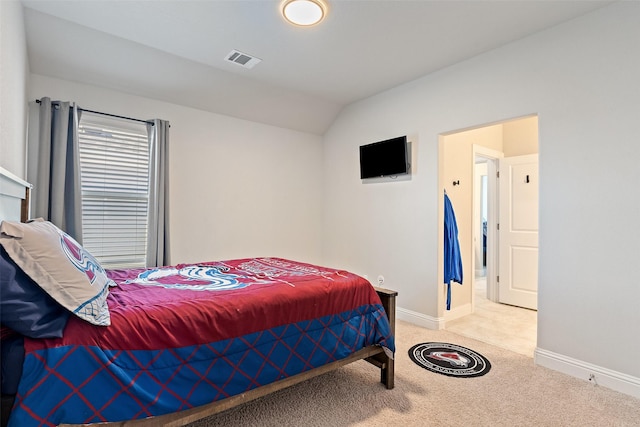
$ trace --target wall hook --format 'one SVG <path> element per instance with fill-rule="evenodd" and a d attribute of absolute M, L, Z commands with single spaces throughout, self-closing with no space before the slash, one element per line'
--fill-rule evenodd
<path fill-rule="evenodd" d="M 460 185 L 460 181 L 458 180 L 452 182 L 453 186 Z"/>

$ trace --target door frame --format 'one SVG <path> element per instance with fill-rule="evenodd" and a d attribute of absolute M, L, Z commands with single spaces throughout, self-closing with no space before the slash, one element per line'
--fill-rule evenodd
<path fill-rule="evenodd" d="M 475 176 L 475 167 L 477 159 L 482 159 L 486 161 L 487 165 L 487 260 L 486 272 L 487 290 L 487 299 L 493 302 L 498 302 L 499 291 L 497 281 L 499 253 L 499 244 L 497 226 L 499 219 L 498 180 L 497 176 L 498 168 L 498 159 L 503 158 L 505 153 L 473 143 L 472 148 L 472 168 Z M 479 216 L 478 206 L 474 202 L 472 214 L 474 219 L 472 227 L 473 236 L 477 236 L 479 231 L 475 219 Z M 475 255 L 472 259 L 472 271 L 474 272 L 472 280 L 471 294 L 472 307 L 475 307 Z M 481 189 L 476 185 L 475 178 L 473 190 L 474 198 Z"/>

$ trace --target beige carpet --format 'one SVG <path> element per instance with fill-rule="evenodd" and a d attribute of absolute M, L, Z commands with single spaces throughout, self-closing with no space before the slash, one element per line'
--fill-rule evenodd
<path fill-rule="evenodd" d="M 394 390 L 386 390 L 378 381 L 380 372 L 368 363 L 361 361 L 223 413 L 192 423 L 188 427 L 309 426 L 531 426 L 640 426 L 640 400 L 623 394 L 534 365 L 531 358 L 449 332 L 424 329 L 400 321 L 397 327 L 396 384 Z M 451 378 L 425 370 L 412 362 L 406 353 L 413 344 L 430 341 L 455 343 L 479 352 L 490 360 L 493 369 L 484 376 L 475 378 Z"/>

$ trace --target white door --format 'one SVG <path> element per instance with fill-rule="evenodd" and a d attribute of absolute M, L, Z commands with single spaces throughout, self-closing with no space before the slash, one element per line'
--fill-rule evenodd
<path fill-rule="evenodd" d="M 498 277 L 499 301 L 503 303 L 531 309 L 537 309 L 538 269 L 538 154 L 518 156 L 499 159 L 499 273 Z"/>

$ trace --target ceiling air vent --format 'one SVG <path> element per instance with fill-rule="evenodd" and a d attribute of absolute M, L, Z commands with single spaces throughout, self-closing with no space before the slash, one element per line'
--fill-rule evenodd
<path fill-rule="evenodd" d="M 257 64 L 262 60 L 257 58 L 236 50 L 232 50 L 226 57 L 226 60 L 234 63 L 249 69 L 253 68 Z"/>

